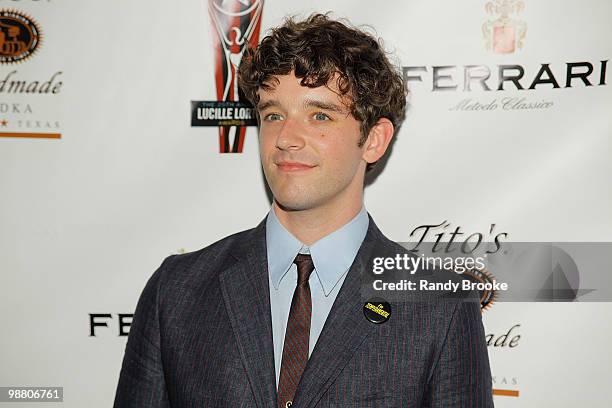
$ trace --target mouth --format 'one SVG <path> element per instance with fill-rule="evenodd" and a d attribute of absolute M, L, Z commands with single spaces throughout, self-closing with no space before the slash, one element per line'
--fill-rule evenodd
<path fill-rule="evenodd" d="M 285 172 L 297 172 L 306 171 L 316 167 L 315 165 L 311 165 L 303 163 L 295 162 L 281 161 L 283 162 L 279 162 L 275 163 L 279 170 Z"/>

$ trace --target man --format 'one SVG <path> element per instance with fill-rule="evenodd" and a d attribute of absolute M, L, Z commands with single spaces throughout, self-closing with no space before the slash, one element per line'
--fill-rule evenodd
<path fill-rule="evenodd" d="M 115 400 L 116 407 L 492 407 L 491 377 L 479 305 L 473 298 L 435 296 L 410 297 L 389 305 L 370 303 L 367 311 L 360 289 L 374 257 L 407 253 L 403 248 L 384 237 L 362 205 L 365 172 L 384 155 L 398 126 L 404 119 L 406 91 L 400 74 L 392 67 L 377 41 L 366 33 L 320 14 L 299 23 L 290 19 L 266 36 L 256 50 L 247 51 L 240 68 L 240 87 L 257 109 L 259 121 L 259 142 L 262 167 L 274 198 L 270 213 L 256 228 L 230 236 L 197 252 L 167 258 L 146 285 L 134 315 Z M 461 280 L 456 273 L 435 273 L 430 279 Z"/>

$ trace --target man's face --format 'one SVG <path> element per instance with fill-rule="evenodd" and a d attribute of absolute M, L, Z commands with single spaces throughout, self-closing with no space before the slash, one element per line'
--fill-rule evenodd
<path fill-rule="evenodd" d="M 259 139 L 261 163 L 267 180 L 277 203 L 287 210 L 305 210 L 330 206 L 346 200 L 361 199 L 366 161 L 362 158 L 365 147 L 357 147 L 360 136 L 360 124 L 349 112 L 345 100 L 339 97 L 335 79 L 326 86 L 311 88 L 300 85 L 300 80 L 291 73 L 284 76 L 277 76 L 279 83 L 271 82 L 273 88 L 269 90 L 259 89 L 260 134 Z"/>

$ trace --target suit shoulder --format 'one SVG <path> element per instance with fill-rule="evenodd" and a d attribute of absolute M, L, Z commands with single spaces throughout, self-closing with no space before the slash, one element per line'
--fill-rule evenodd
<path fill-rule="evenodd" d="M 193 284 L 200 281 L 210 279 L 229 266 L 236 261 L 232 254 L 241 251 L 243 244 L 253 239 L 256 228 L 250 229 L 238 232 L 223 238 L 199 250 L 187 253 L 171 255 L 166 258 L 160 267 L 161 274 L 165 276 L 159 278 L 165 282 L 160 282 L 161 285 L 176 284 L 182 285 L 187 284 Z"/>

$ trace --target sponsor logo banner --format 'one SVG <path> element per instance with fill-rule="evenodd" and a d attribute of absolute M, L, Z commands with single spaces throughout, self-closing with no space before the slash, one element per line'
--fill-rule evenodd
<path fill-rule="evenodd" d="M 61 128 L 57 113 L 60 104 L 58 98 L 63 86 L 63 71 L 58 69 L 37 76 L 23 75 L 18 68 L 20 64 L 41 64 L 41 68 L 30 72 L 42 72 L 48 69 L 47 65 L 43 65 L 35 56 L 39 54 L 43 43 L 43 34 L 40 23 L 29 14 L 13 9 L 0 9 L 0 137 L 13 138 L 61 139 Z"/>

